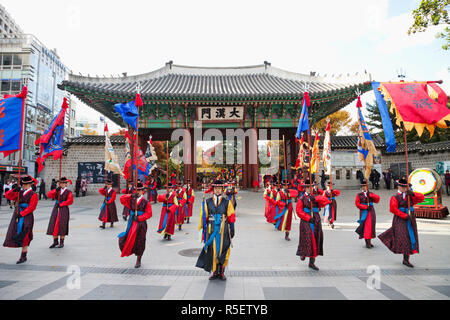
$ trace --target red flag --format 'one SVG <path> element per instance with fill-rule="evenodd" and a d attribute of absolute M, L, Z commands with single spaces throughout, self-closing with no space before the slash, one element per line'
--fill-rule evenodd
<path fill-rule="evenodd" d="M 108 129 L 107 123 L 105 123 L 104 131 L 106 132 L 110 131 Z"/>
<path fill-rule="evenodd" d="M 450 111 L 447 107 L 447 96 L 443 90 L 436 84 L 429 84 L 426 82 L 399 82 L 397 83 L 381 83 L 379 89 L 385 100 L 391 102 L 391 113 L 395 112 L 398 126 L 400 126 L 400 122 L 404 122 L 406 130 L 411 131 L 414 127 L 420 137 L 425 127 L 430 133 L 430 137 L 433 135 L 435 127 L 446 128 L 448 127 L 445 121 L 450 121 Z"/>

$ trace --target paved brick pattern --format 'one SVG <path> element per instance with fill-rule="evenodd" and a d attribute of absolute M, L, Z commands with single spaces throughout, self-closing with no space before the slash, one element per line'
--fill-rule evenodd
<path fill-rule="evenodd" d="M 172 241 L 165 241 L 156 233 L 161 207 L 160 203 L 153 206 L 153 216 L 148 222 L 147 246 L 140 269 L 134 269 L 135 257 L 121 258 L 116 236 L 126 228 L 125 221 L 119 221 L 113 228 L 99 229 L 98 212 L 102 199 L 98 196 L 75 198 L 75 204 L 71 208 L 70 232 L 63 249 L 48 249 L 52 237 L 45 235 L 53 201 L 40 201 L 35 216 L 34 239 L 29 250 L 28 260 L 25 264 L 15 265 L 21 250 L 0 247 L 0 299 L 7 300 L 19 299 L 24 300 L 133 299 L 192 300 L 213 299 L 244 300 L 276 299 L 377 300 L 427 299 L 446 300 L 450 299 L 450 258 L 447 245 L 450 235 L 450 219 L 437 221 L 418 219 L 421 253 L 410 258 L 416 268 L 410 269 L 401 264 L 402 257 L 391 253 L 376 238 L 373 242 L 374 249 L 366 249 L 355 233 L 358 212 L 354 206 L 354 198 L 357 192 L 345 190 L 338 200 L 338 220 L 334 230 L 324 225 L 324 256 L 317 259 L 316 263 L 320 268 L 319 272 L 311 271 L 295 254 L 298 243 L 298 230 L 299 220 L 294 218 L 290 242 L 285 241 L 283 235 L 265 222 L 262 193 L 240 191 L 235 235 L 229 265 L 226 271 L 227 281 L 208 281 L 209 274 L 195 267 L 196 255 L 187 253 L 198 251 L 202 246 L 199 240 L 198 219 L 200 192 L 196 193 L 197 197 L 194 208 L 194 216 L 189 224 L 185 224 L 182 231 L 176 231 Z M 388 211 L 390 193 L 385 190 L 378 190 L 383 200 L 376 206 L 377 216 L 377 235 L 390 227 L 392 216 Z M 367 287 L 368 266 L 379 267 L 381 287 L 377 289 Z M 0 207 L 0 240 L 3 241 L 11 216 L 11 210 L 7 207 Z M 67 271 L 70 266 L 80 269 L 80 288 L 71 289 L 68 285 L 74 274 Z M 444 195 L 444 204 L 449 205 L 449 198 Z M 117 200 L 119 213 L 123 209 Z"/>

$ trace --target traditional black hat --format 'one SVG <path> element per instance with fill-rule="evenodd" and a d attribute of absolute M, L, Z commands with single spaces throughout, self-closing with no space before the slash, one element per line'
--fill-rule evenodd
<path fill-rule="evenodd" d="M 106 179 L 106 184 L 112 184 L 112 180 L 109 178 Z"/>
<path fill-rule="evenodd" d="M 170 182 L 165 186 L 168 188 L 174 188 L 174 185 Z"/>
<path fill-rule="evenodd" d="M 180 182 L 177 183 L 178 186 L 183 186 L 184 184 L 184 183 L 180 181 Z"/>
<path fill-rule="evenodd" d="M 308 187 L 312 185 L 313 186 L 314 186 L 318 184 L 314 183 L 311 184 L 309 179 L 306 179 L 302 185 L 304 187 Z"/>
<path fill-rule="evenodd" d="M 28 175 L 22 178 L 21 179 L 21 184 L 31 184 L 35 183 L 35 180 L 30 176 Z"/>
<path fill-rule="evenodd" d="M 215 180 L 212 185 L 214 187 L 224 187 L 224 185 L 223 181 L 218 179 L 219 180 Z"/>
<path fill-rule="evenodd" d="M 145 187 L 143 183 L 142 182 L 138 182 L 137 185 L 137 190 L 145 190 Z"/>
<path fill-rule="evenodd" d="M 186 179 L 186 183 L 190 183 L 191 181 L 191 179 Z"/>
<path fill-rule="evenodd" d="M 59 182 L 62 183 L 68 183 L 72 184 L 72 181 L 66 178 L 67 177 L 62 177 Z"/>
<path fill-rule="evenodd" d="M 368 184 L 367 179 L 363 179 L 361 182 L 361 186 L 369 185 Z"/>
<path fill-rule="evenodd" d="M 403 177 L 398 180 L 398 185 L 400 186 L 405 187 L 409 186 L 408 181 L 407 182 L 406 178 Z"/>

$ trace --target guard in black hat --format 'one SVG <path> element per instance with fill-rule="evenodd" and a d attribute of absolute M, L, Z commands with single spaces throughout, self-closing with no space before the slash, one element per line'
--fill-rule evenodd
<path fill-rule="evenodd" d="M 328 198 L 331 202 L 331 204 L 326 206 L 324 212 L 325 219 L 324 220 L 333 230 L 334 228 L 334 222 L 336 221 L 337 217 L 337 206 L 336 197 L 340 195 L 340 190 L 335 189 L 331 189 L 331 184 L 328 180 L 326 183 L 326 190 L 322 193 L 323 196 Z"/>
<path fill-rule="evenodd" d="M 206 231 L 205 245 L 197 261 L 196 266 L 203 269 L 208 272 L 213 272 L 213 275 L 208 279 L 212 280 L 217 279 L 226 280 L 225 271 L 225 267 L 227 266 L 230 254 L 230 250 L 234 233 L 235 214 L 233 205 L 224 195 L 224 183 L 220 180 L 216 180 L 212 185 L 214 192 L 213 197 L 206 200 L 203 214 L 205 215 L 206 225 L 202 225 L 202 229 Z M 200 217 L 200 221 L 203 221 L 203 217 Z"/>
<path fill-rule="evenodd" d="M 189 221 L 192 216 L 193 212 L 193 206 L 195 199 L 195 195 L 193 187 L 192 189 L 191 181 L 192 180 L 188 179 L 186 181 L 187 188 L 186 186 L 187 205 L 186 219 L 186 223 L 189 224 Z"/>
<path fill-rule="evenodd" d="M 146 247 L 147 221 L 145 221 L 152 217 L 152 210 L 150 202 L 144 198 L 145 189 L 145 185 L 140 182 L 137 185 L 137 191 L 130 194 L 125 194 L 120 197 L 120 201 L 122 205 L 128 208 L 130 213 L 130 218 L 128 222 L 126 231 L 118 235 L 119 240 L 118 241 L 119 247 L 121 251 L 121 257 L 129 256 L 135 254 L 137 257 L 135 268 L 139 268 L 141 265 L 141 259 Z"/>
<path fill-rule="evenodd" d="M 187 209 L 187 197 L 186 190 L 183 186 L 183 182 L 179 182 L 178 185 L 177 192 L 176 190 L 178 203 L 178 208 L 175 214 L 175 222 L 178 227 L 178 230 L 181 230 L 185 220 L 185 217 Z"/>
<path fill-rule="evenodd" d="M 319 209 L 324 207 L 328 204 L 331 204 L 331 201 L 325 197 L 318 195 L 310 195 L 311 185 L 310 180 L 306 180 L 303 186 L 305 190 L 297 203 L 296 210 L 296 214 L 301 220 L 299 228 L 299 243 L 297 253 L 303 262 L 307 256 L 310 258 L 309 267 L 314 270 L 320 270 L 315 264 L 315 260 L 318 255 L 323 255 L 323 234 Z"/>
<path fill-rule="evenodd" d="M 284 180 L 282 182 L 283 188 L 280 188 L 277 194 L 276 201 L 278 208 L 278 212 L 274 218 L 275 224 L 275 228 L 285 233 L 285 240 L 290 241 L 289 236 L 292 224 L 293 207 L 292 202 L 297 197 L 298 191 L 293 189 L 288 189 L 289 182 Z"/>
<path fill-rule="evenodd" d="M 121 190 L 121 193 L 124 194 L 133 194 L 135 191 L 135 189 L 131 180 L 128 180 L 127 183 L 127 187 Z M 126 221 L 129 215 L 129 208 L 125 206 L 123 206 L 123 213 L 122 211 L 123 220 Z"/>
<path fill-rule="evenodd" d="M 381 197 L 369 191 L 368 183 L 366 179 L 362 179 L 361 186 L 362 192 L 358 193 L 355 200 L 355 204 L 358 209 L 360 209 L 359 219 L 358 221 L 359 225 L 355 232 L 359 235 L 359 239 L 365 239 L 366 244 L 366 248 L 371 249 L 373 246 L 370 240 L 376 237 L 376 215 L 373 203 L 378 203 Z"/>
<path fill-rule="evenodd" d="M 53 236 L 53 243 L 49 248 L 63 248 L 64 244 L 65 236 L 69 235 L 69 227 L 70 213 L 69 206 L 73 204 L 73 196 L 71 191 L 66 188 L 68 183 L 72 184 L 72 181 L 66 178 L 67 177 L 62 177 L 59 181 L 59 185 L 56 189 L 52 190 L 47 194 L 48 198 L 55 199 L 55 204 L 51 214 L 49 222 L 47 231 L 47 235 Z M 60 240 L 58 243 L 58 236 Z"/>
<path fill-rule="evenodd" d="M 152 174 L 148 182 L 148 191 L 147 200 L 151 202 L 156 203 L 157 201 L 157 181 L 154 177 Z"/>
<path fill-rule="evenodd" d="M 5 197 L 9 200 L 18 201 L 13 213 L 3 245 L 5 247 L 15 248 L 22 247 L 21 258 L 15 263 L 19 264 L 24 263 L 27 259 L 27 254 L 28 248 L 33 238 L 34 217 L 33 213 L 37 206 L 38 200 L 38 196 L 32 189 L 32 185 L 36 183 L 36 180 L 30 176 L 25 176 L 20 181 L 22 188 L 18 185 L 14 185 L 12 189 L 6 192 Z"/>
<path fill-rule="evenodd" d="M 411 268 L 413 267 L 409 260 L 410 255 L 413 254 L 419 253 L 419 243 L 416 220 L 414 209 L 415 204 L 423 202 L 425 198 L 423 194 L 412 191 L 406 177 L 404 177 L 398 180 L 398 190 L 396 194 L 390 198 L 390 212 L 394 214 L 392 223 L 392 227 L 381 234 L 378 237 L 394 254 L 403 254 L 403 264 Z"/>
<path fill-rule="evenodd" d="M 110 227 L 113 228 L 113 224 L 118 221 L 117 211 L 115 202 L 116 196 L 116 191 L 112 187 L 112 180 L 108 178 L 106 181 L 106 187 L 99 189 L 99 193 L 103 195 L 105 198 L 101 208 L 100 209 L 100 214 L 98 218 L 103 224 L 99 227 L 105 230 L 105 225 L 107 222 L 111 223 Z"/>
<path fill-rule="evenodd" d="M 167 187 L 167 193 L 162 195 L 158 195 L 157 200 L 163 203 L 161 211 L 160 221 L 159 226 L 157 232 L 164 235 L 164 239 L 170 241 L 172 236 L 174 235 L 175 227 L 175 213 L 178 208 L 178 201 L 176 191 L 174 190 L 176 186 L 169 182 L 166 187 Z"/>
<path fill-rule="evenodd" d="M 228 200 L 233 204 L 234 208 L 235 210 L 237 206 L 236 196 L 238 192 L 235 186 L 235 183 L 233 179 L 229 179 L 228 183 L 225 190 L 225 194 Z"/>

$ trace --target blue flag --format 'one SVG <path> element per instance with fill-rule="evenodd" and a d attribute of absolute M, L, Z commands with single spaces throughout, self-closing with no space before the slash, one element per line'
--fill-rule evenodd
<path fill-rule="evenodd" d="M 40 145 L 40 154 L 36 161 L 38 164 L 38 173 L 40 173 L 44 167 L 43 164 L 46 158 L 52 155 L 54 160 L 58 159 L 62 157 L 63 151 L 64 127 L 65 117 L 68 107 L 67 100 L 65 97 L 60 111 L 54 118 L 50 124 L 48 129 L 35 141 L 35 145 Z"/>
<path fill-rule="evenodd" d="M 0 100 L 0 151 L 5 157 L 19 150 L 20 149 L 22 133 L 23 107 L 27 93 L 27 89 L 25 86 L 21 94 Z"/>
<path fill-rule="evenodd" d="M 396 152 L 396 146 L 395 137 L 387 106 L 385 101 L 383 97 L 378 89 L 381 83 L 377 82 L 372 82 L 372 85 L 376 99 L 378 108 L 380 112 L 382 120 L 383 131 L 385 136 L 385 142 L 387 147 L 386 152 Z"/>
<path fill-rule="evenodd" d="M 308 113 L 306 99 L 303 100 L 303 105 L 302 110 L 299 121 L 297 132 L 296 134 L 297 138 L 300 138 L 303 131 L 305 131 L 309 130 L 308 115 Z"/>
<path fill-rule="evenodd" d="M 138 109 L 135 103 L 135 100 L 134 100 L 124 104 L 116 104 L 115 107 L 116 112 L 118 112 L 126 123 L 133 127 L 133 129 L 137 131 L 137 127 Z"/>

